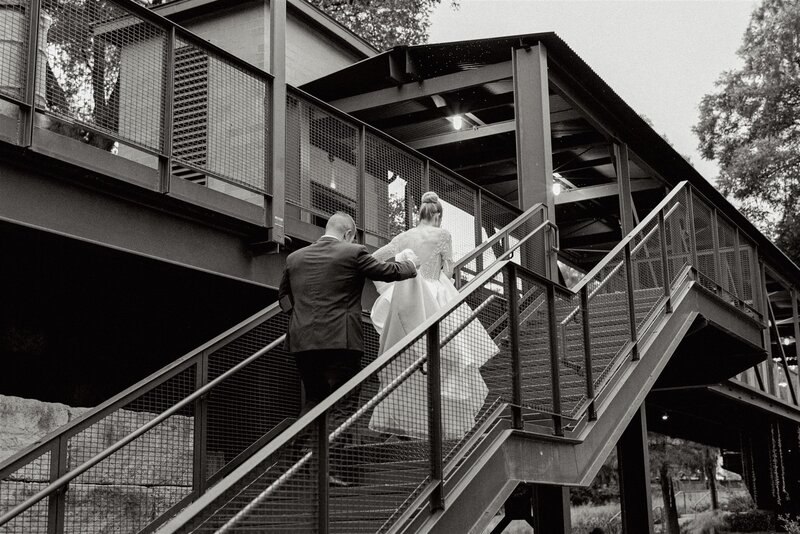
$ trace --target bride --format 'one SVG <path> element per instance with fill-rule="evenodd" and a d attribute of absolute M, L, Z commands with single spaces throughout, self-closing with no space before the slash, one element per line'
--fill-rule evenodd
<path fill-rule="evenodd" d="M 458 292 L 452 282 L 453 258 L 451 233 L 441 227 L 443 208 L 435 192 L 428 192 L 422 195 L 417 226 L 398 235 L 388 244 L 372 254 L 378 259 L 386 261 L 405 249 L 411 249 L 420 259 L 419 276 L 405 281 L 388 284 L 376 283 L 380 294 L 371 311 L 372 322 L 380 337 L 379 355 L 383 353 L 457 296 Z M 475 319 L 440 349 L 443 439 L 456 439 L 462 437 L 471 429 L 488 393 L 488 389 L 480 374 L 480 366 L 500 351 L 479 321 Z M 369 425 L 372 430 L 417 438 L 427 438 L 428 432 L 427 377 L 422 372 L 415 372 L 374 409 Z M 379 373 L 381 388 L 386 386 L 426 351 L 421 342 L 416 342 Z M 470 317 L 472 310 L 463 303 L 440 323 L 440 341 Z"/>

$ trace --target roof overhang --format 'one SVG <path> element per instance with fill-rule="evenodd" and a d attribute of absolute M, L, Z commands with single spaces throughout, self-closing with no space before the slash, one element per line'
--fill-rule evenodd
<path fill-rule="evenodd" d="M 340 43 L 362 58 L 366 58 L 374 55 L 379 52 L 367 42 L 314 6 L 303 0 L 286 0 L 288 13 L 299 18 L 334 41 Z M 252 3 L 263 4 L 266 0 L 177 0 L 153 7 L 152 10 L 160 15 L 180 23 L 191 18 L 230 9 L 242 4 Z"/>
<path fill-rule="evenodd" d="M 464 73 L 464 78 L 481 69 L 500 68 L 501 64 L 510 60 L 512 48 L 525 48 L 541 44 L 546 48 L 550 83 L 582 106 L 613 140 L 627 144 L 631 151 L 671 186 L 685 179 L 690 182 L 748 235 L 771 260 L 793 274 L 792 278 L 800 280 L 800 269 L 744 216 L 707 180 L 644 120 L 576 53 L 556 33 L 549 32 L 436 44 L 397 47 L 361 61 L 343 69 L 303 85 L 301 89 L 334 105 L 345 103 L 352 97 L 366 93 L 375 96 L 395 93 L 400 99 L 402 91 L 413 91 L 415 86 L 456 73 Z"/>

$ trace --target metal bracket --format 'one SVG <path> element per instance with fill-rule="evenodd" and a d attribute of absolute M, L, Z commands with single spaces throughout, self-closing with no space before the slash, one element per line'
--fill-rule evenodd
<path fill-rule="evenodd" d="M 292 239 L 286 235 L 284 238 L 285 242 L 282 244 L 269 239 L 249 242 L 248 247 L 254 255 L 277 254 L 289 248 L 292 243 Z"/>

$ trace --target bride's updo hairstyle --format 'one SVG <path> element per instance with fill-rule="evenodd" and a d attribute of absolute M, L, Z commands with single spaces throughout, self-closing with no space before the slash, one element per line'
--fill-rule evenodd
<path fill-rule="evenodd" d="M 435 192 L 430 191 L 423 194 L 421 198 L 421 205 L 419 209 L 419 219 L 430 223 L 438 213 L 440 216 L 440 221 L 443 213 L 443 208 L 438 196 Z"/>

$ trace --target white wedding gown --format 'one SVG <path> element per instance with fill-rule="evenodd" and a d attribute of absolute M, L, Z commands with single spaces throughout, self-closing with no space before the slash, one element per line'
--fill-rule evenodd
<path fill-rule="evenodd" d="M 453 265 L 451 236 L 446 230 L 430 226 L 420 226 L 396 236 L 390 244 L 378 250 L 374 255 L 378 260 L 390 259 L 404 249 L 414 250 L 421 262 L 418 277 L 390 284 L 376 283 L 380 295 L 373 307 L 371 314 L 372 321 L 380 336 L 380 355 L 457 296 L 458 292 L 451 281 Z M 488 389 L 480 373 L 480 367 L 500 351 L 479 321 L 475 319 L 440 350 L 443 439 L 457 439 L 463 437 L 474 425 L 488 393 Z M 426 438 L 428 434 L 427 375 L 419 371 L 414 373 L 374 409 L 369 425 L 372 430 L 418 438 Z M 403 353 L 379 373 L 381 390 L 425 353 L 424 338 Z M 440 324 L 440 340 L 443 340 L 471 315 L 473 309 L 463 303 Z"/>

